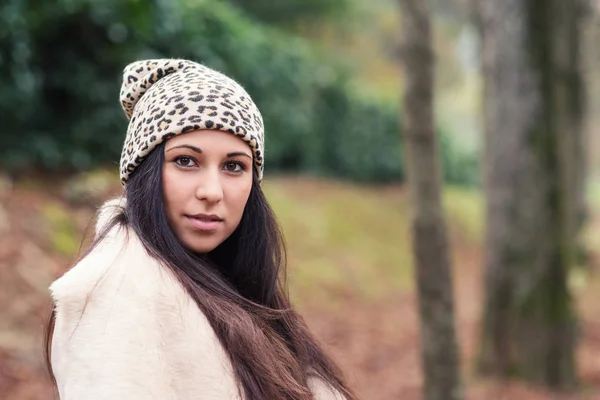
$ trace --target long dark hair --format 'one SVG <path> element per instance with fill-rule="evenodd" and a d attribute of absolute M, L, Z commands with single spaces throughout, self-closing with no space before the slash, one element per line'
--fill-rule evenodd
<path fill-rule="evenodd" d="M 231 236 L 213 251 L 205 255 L 196 254 L 183 246 L 169 226 L 165 215 L 162 188 L 162 167 L 164 160 L 164 143 L 152 151 L 127 181 L 125 211 L 114 218 L 97 237 L 82 257 L 89 253 L 103 238 L 108 231 L 117 225 L 127 226 L 139 237 L 148 253 L 157 259 L 174 274 L 207 318 L 232 362 L 240 393 L 246 400 L 281 399 L 289 400 L 314 399 L 307 382 L 310 376 L 321 379 L 336 389 L 349 400 L 356 398 L 345 382 L 340 370 L 323 351 L 309 332 L 302 318 L 290 305 L 285 278 L 286 262 L 283 235 L 254 173 L 252 188 L 240 224 Z M 54 318 L 50 319 L 46 337 L 46 361 L 51 374 L 50 353 Z"/>

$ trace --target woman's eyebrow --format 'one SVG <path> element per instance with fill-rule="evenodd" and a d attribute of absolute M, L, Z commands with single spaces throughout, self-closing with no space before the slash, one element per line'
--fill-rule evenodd
<path fill-rule="evenodd" d="M 184 144 L 184 145 L 175 146 L 165 151 L 166 152 L 179 148 L 186 148 L 191 150 L 197 153 L 202 154 L 202 150 L 196 146 Z M 245 152 L 239 151 L 237 152 L 231 152 L 227 153 L 226 157 L 245 156 L 249 158 L 252 159 L 252 156 Z"/>
<path fill-rule="evenodd" d="M 244 152 L 229 152 L 231 153 L 227 153 L 227 157 L 244 156 L 245 156 L 252 159 L 252 156 Z"/>
<path fill-rule="evenodd" d="M 199 148 L 191 145 L 183 144 L 185 145 L 181 145 L 170 148 L 171 149 L 166 150 L 166 152 L 170 151 L 174 149 L 181 148 L 187 148 L 197 153 L 201 154 L 202 152 L 203 151 Z"/>

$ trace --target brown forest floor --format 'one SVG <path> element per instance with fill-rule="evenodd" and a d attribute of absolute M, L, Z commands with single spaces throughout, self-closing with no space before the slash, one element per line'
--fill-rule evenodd
<path fill-rule="evenodd" d="M 47 227 L 40 223 L 39 214 L 42 205 L 54 202 L 66 204 L 63 198 L 56 194 L 52 181 L 46 181 L 47 187 L 41 189 L 30 184 L 19 184 L 9 191 L 0 184 L 0 400 L 45 400 L 53 398 L 51 387 L 42 363 L 43 328 L 50 305 L 46 287 L 72 262 L 72 256 L 63 255 L 55 249 L 62 244 L 49 244 Z M 336 309 L 307 301 L 302 310 L 311 328 L 337 359 L 363 399 L 421 399 L 422 379 L 419 366 L 418 325 L 414 293 L 391 294 L 368 301 L 354 296 L 352 292 L 339 291 Z M 457 323 L 461 343 L 467 399 L 526 399 L 600 399 L 600 284 L 592 282 L 578 297 L 582 329 L 582 334 L 578 352 L 578 363 L 583 389 L 577 394 L 557 395 L 519 383 L 498 383 L 483 381 L 474 377 L 471 367 L 476 348 L 481 299 L 480 249 L 462 245 L 460 240 L 453 240 L 455 295 L 457 302 Z M 86 226 L 94 209 L 89 205 L 69 206 L 69 219 L 76 221 L 76 229 L 80 231 Z M 50 215 L 49 218 L 59 219 L 63 217 Z"/>

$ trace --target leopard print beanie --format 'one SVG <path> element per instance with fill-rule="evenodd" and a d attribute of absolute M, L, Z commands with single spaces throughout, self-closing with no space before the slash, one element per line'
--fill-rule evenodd
<path fill-rule="evenodd" d="M 129 122 L 120 162 L 120 173 L 121 183 L 125 185 L 128 178 L 154 148 L 173 136 L 201 129 L 215 129 L 231 133 L 243 139 L 252 150 L 254 163 L 260 181 L 263 175 L 264 139 L 264 127 L 261 114 L 249 95 L 240 85 L 230 78 L 205 66 L 191 61 L 178 59 L 139 60 L 124 68 L 120 97 L 121 103 Z"/>

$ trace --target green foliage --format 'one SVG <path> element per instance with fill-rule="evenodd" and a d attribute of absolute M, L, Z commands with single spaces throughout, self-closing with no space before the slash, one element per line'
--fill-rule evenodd
<path fill-rule="evenodd" d="M 478 154 L 473 152 L 468 152 L 460 148 L 451 139 L 450 130 L 442 130 L 441 139 L 441 155 L 445 182 L 458 183 L 469 186 L 479 186 L 479 161 Z"/>
<path fill-rule="evenodd" d="M 137 59 L 161 57 L 181 57 L 201 62 L 234 78 L 246 88 L 262 111 L 266 127 L 266 152 L 267 172 L 286 171 L 302 172 L 367 181 L 387 181 L 403 179 L 398 111 L 398 106 L 372 100 L 350 90 L 350 78 L 344 68 L 316 53 L 307 41 L 257 23 L 228 3 L 205 0 L 156 1 L 126 0 L 61 0 L 53 2 L 38 0 L 8 0 L 0 5 L 0 118 L 3 124 L 0 139 L 0 166 L 15 169 L 35 165 L 53 169 L 86 169 L 109 162 L 117 162 L 126 129 L 126 121 L 118 102 L 121 71 L 126 64 Z M 444 165 L 452 182 L 464 183 L 476 167 L 468 158 L 456 159 L 451 144 L 442 147 Z"/>
<path fill-rule="evenodd" d="M 315 147 L 322 151 L 321 157 L 316 157 L 320 163 L 313 166 L 315 170 L 324 172 L 330 175 L 364 181 L 387 181 L 404 179 L 399 122 L 399 108 L 391 104 L 380 103 L 357 96 L 345 88 L 344 84 L 339 82 L 320 89 L 317 109 L 319 126 L 316 130 L 319 134 Z"/>
<path fill-rule="evenodd" d="M 332 18 L 342 15 L 351 5 L 351 0 L 257 0 L 250 1 L 246 0 L 229 0 L 229 2 L 243 10 L 254 18 L 267 23 L 284 26 L 308 19 L 315 20 L 315 19 Z"/>
<path fill-rule="evenodd" d="M 64 167 L 86 168 L 100 161 L 113 160 L 120 149 L 119 138 L 124 134 L 125 122 L 114 100 L 119 87 L 118 77 L 128 54 L 140 54 L 139 37 L 143 30 L 126 31 L 127 39 L 123 44 L 123 30 L 130 22 L 140 27 L 147 8 L 137 1 L 102 1 L 62 0 L 57 2 L 12 0 L 3 3 L 0 9 L 0 46 L 2 57 L 0 68 L 0 108 L 3 133 L 0 140 L 2 166 L 19 168 L 36 164 L 55 169 Z"/>

